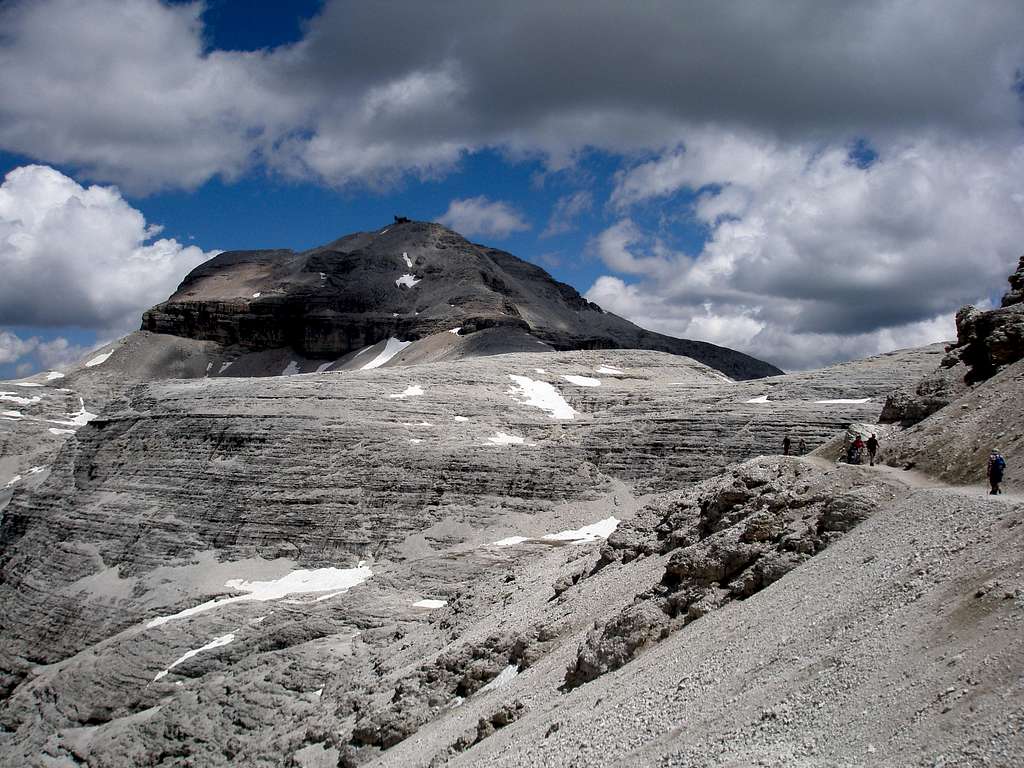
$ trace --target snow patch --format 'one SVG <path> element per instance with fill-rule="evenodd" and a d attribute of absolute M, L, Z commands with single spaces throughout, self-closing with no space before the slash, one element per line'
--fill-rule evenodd
<path fill-rule="evenodd" d="M 85 363 L 85 367 L 94 367 L 99 365 L 107 361 L 112 354 L 113 350 L 109 352 L 103 353 L 92 358 L 92 359 Z"/>
<path fill-rule="evenodd" d="M 88 412 L 85 406 L 84 401 L 80 396 L 80 410 L 73 414 L 69 414 L 69 420 L 56 420 L 52 419 L 46 420 L 50 423 L 68 426 L 75 426 L 79 427 L 83 426 L 92 420 L 98 417 L 98 415 Z"/>
<path fill-rule="evenodd" d="M 257 292 L 252 294 L 252 298 L 258 298 L 261 296 L 261 292 Z"/>
<path fill-rule="evenodd" d="M 372 345 L 363 348 L 356 352 L 352 359 L 361 355 L 365 352 L 372 348 Z"/>
<path fill-rule="evenodd" d="M 43 385 L 38 383 L 30 382 L 19 382 L 17 383 L 13 383 L 14 386 L 31 388 L 34 387 L 42 387 Z"/>
<path fill-rule="evenodd" d="M 461 328 L 462 327 L 455 327 L 457 328 L 450 329 L 448 332 L 452 334 L 457 336 L 460 334 Z"/>
<path fill-rule="evenodd" d="M 542 368 L 535 368 L 535 372 L 539 374 L 546 374 L 546 370 Z"/>
<path fill-rule="evenodd" d="M 459 422 L 466 422 L 469 420 L 468 417 L 462 416 L 454 416 L 454 421 Z"/>
<path fill-rule="evenodd" d="M 420 280 L 411 274 L 407 273 L 395 280 L 395 284 L 400 287 L 403 286 L 410 288 L 414 287 Z"/>
<path fill-rule="evenodd" d="M 33 466 L 28 470 L 28 474 L 36 474 L 42 472 L 48 468 L 45 466 Z"/>
<path fill-rule="evenodd" d="M 413 262 L 406 252 L 403 252 L 402 256 L 408 268 L 413 268 Z"/>
<path fill-rule="evenodd" d="M 871 398 L 854 399 L 841 398 L 837 399 L 830 399 L 816 400 L 814 404 L 863 404 L 869 402 Z"/>
<path fill-rule="evenodd" d="M 447 605 L 447 601 L 434 599 L 422 599 L 411 604 L 415 607 L 430 609 L 432 610 L 441 608 Z"/>
<path fill-rule="evenodd" d="M 292 360 L 288 364 L 281 374 L 283 376 L 288 376 L 295 375 L 300 373 L 299 365 L 296 361 Z"/>
<path fill-rule="evenodd" d="M 624 375 L 623 371 L 617 368 L 609 366 L 602 365 L 596 369 L 596 373 L 611 375 Z"/>
<path fill-rule="evenodd" d="M 21 405 L 31 405 L 41 401 L 41 396 L 23 397 L 19 396 L 15 393 L 11 392 L 0 392 L 0 401 L 6 401 L 15 403 Z"/>
<path fill-rule="evenodd" d="M 23 478 L 21 475 L 14 475 L 6 484 L 3 489 L 7 489 L 12 487 Z"/>
<path fill-rule="evenodd" d="M 579 529 L 563 531 L 558 533 L 544 535 L 542 539 L 547 540 L 570 541 L 582 543 L 607 538 L 617 527 L 620 521 L 613 516 Z"/>
<path fill-rule="evenodd" d="M 529 537 L 519 536 L 512 536 L 493 542 L 493 546 L 503 547 L 516 545 L 530 540 Z"/>
<path fill-rule="evenodd" d="M 547 382 L 535 380 L 525 376 L 508 375 L 516 386 L 509 388 L 508 393 L 525 405 L 531 406 L 547 411 L 550 417 L 556 419 L 573 419 L 577 413 L 568 403 L 554 386 Z"/>
<path fill-rule="evenodd" d="M 401 341 L 391 336 L 387 341 L 384 349 L 373 360 L 362 367 L 362 370 L 374 369 L 383 365 L 404 349 L 414 343 L 410 341 Z"/>
<path fill-rule="evenodd" d="M 48 430 L 51 434 L 58 435 L 71 435 L 75 434 L 75 430 L 71 429 L 67 429 L 49 428 Z"/>
<path fill-rule="evenodd" d="M 409 397 L 421 396 L 425 393 L 422 387 L 418 385 L 412 385 L 399 394 L 393 394 L 389 395 L 389 398 L 394 399 L 405 399 Z"/>
<path fill-rule="evenodd" d="M 578 386 L 593 387 L 597 387 L 601 385 L 600 380 L 595 378 L 575 375 L 566 375 L 562 377 L 569 382 Z"/>
<path fill-rule="evenodd" d="M 745 401 L 747 403 L 765 403 L 769 402 L 768 395 L 767 394 L 751 398 Z"/>
<path fill-rule="evenodd" d="M 423 439 L 415 438 L 411 438 L 413 439 L 409 439 L 409 443 L 412 444 L 419 444 L 423 442 Z"/>
<path fill-rule="evenodd" d="M 0 412 L 0 416 L 1 415 L 10 419 L 15 420 L 19 419 L 24 418 L 23 414 L 19 411 L 11 410 L 7 411 Z"/>
<path fill-rule="evenodd" d="M 64 374 L 60 372 L 55 371 L 51 371 L 46 374 L 46 380 L 49 381 L 64 378 Z"/>
<path fill-rule="evenodd" d="M 227 362 L 223 362 L 221 366 L 218 371 L 218 375 L 223 373 L 232 365 L 234 361 Z"/>
<path fill-rule="evenodd" d="M 333 365 L 335 361 L 328 361 L 330 362 L 323 363 L 316 368 L 316 373 L 321 373 L 326 371 L 329 367 Z"/>
<path fill-rule="evenodd" d="M 216 638 L 202 647 L 188 651 L 155 676 L 153 680 L 154 682 L 158 681 L 167 675 L 169 671 L 189 659 L 194 657 L 200 653 L 216 648 L 226 646 L 235 640 L 235 633 L 230 633 Z"/>
<path fill-rule="evenodd" d="M 225 582 L 225 587 L 245 594 L 211 600 L 171 615 L 156 617 L 146 624 L 147 629 L 157 627 L 177 619 L 189 617 L 227 604 L 251 601 L 267 601 L 280 599 L 289 595 L 322 592 L 332 592 L 331 597 L 341 594 L 364 582 L 373 575 L 371 569 L 360 562 L 359 567 L 346 569 L 330 568 L 303 570 L 295 570 L 276 580 L 247 582 L 241 579 L 232 579 Z"/>
<path fill-rule="evenodd" d="M 525 438 L 500 431 L 495 433 L 492 437 L 488 438 L 488 442 L 495 445 L 519 445 L 525 443 Z"/>
<path fill-rule="evenodd" d="M 477 691 L 477 695 L 500 688 L 510 683 L 519 673 L 518 665 L 508 665 L 493 679 Z"/>

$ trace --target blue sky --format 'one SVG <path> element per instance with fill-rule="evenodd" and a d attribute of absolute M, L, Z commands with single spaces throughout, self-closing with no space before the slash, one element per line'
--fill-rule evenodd
<path fill-rule="evenodd" d="M 657 331 L 733 346 L 792 370 L 951 337 L 951 315 L 962 304 L 996 301 L 1024 243 L 1024 140 L 1022 130 L 1020 4 L 994 1 L 979 13 L 951 0 L 925 11 L 882 0 L 834 14 L 807 0 L 764 14 L 711 3 L 698 9 L 656 4 L 641 12 L 582 4 L 526 3 L 488 10 L 475 3 L 234 2 L 164 3 L 159 0 L 41 0 L 4 6 L 0 89 L 13 96 L 0 105 L 0 263 L 9 279 L 0 286 L 0 378 L 69 362 L 91 345 L 132 330 L 145 307 L 165 297 L 190 268 L 217 249 L 318 246 L 348 232 L 382 226 L 395 214 L 446 222 L 466 235 L 539 264 L 607 308 Z"/>

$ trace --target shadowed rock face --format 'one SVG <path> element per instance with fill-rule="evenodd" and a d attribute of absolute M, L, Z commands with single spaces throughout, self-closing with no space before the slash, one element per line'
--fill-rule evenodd
<path fill-rule="evenodd" d="M 703 342 L 683 340 L 647 331 L 590 303 L 570 286 L 553 280 L 544 270 L 505 252 L 471 243 L 453 231 L 433 223 L 407 222 L 370 232 L 352 234 L 324 246 L 300 253 L 284 250 L 224 252 L 191 272 L 169 300 L 144 313 L 143 330 L 257 350 L 289 347 L 309 358 L 334 359 L 391 337 L 412 341 L 461 326 L 463 334 L 494 327 L 528 333 L 557 350 L 625 348 L 654 350 L 689 356 L 739 380 L 781 374 L 777 367 L 738 352 Z"/>

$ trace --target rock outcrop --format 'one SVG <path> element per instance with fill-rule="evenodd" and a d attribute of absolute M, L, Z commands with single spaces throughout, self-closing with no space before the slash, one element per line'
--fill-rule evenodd
<path fill-rule="evenodd" d="M 192 271 L 169 300 L 144 313 L 142 330 L 207 341 L 246 352 L 281 349 L 312 359 L 332 361 L 390 338 L 413 341 L 458 328 L 464 336 L 485 329 L 500 329 L 510 334 L 523 333 L 555 350 L 604 349 L 649 349 L 692 357 L 738 380 L 781 374 L 779 368 L 741 353 L 703 342 L 678 339 L 644 330 L 586 300 L 571 286 L 555 281 L 542 269 L 505 252 L 472 243 L 439 224 L 406 221 L 372 232 L 356 233 L 309 251 L 268 250 L 224 252 Z"/>

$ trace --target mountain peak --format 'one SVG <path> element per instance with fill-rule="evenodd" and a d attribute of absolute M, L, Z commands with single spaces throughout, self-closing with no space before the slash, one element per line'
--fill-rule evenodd
<path fill-rule="evenodd" d="M 739 380 L 781 373 L 776 367 L 738 352 L 702 342 L 682 340 L 647 331 L 603 310 L 539 267 L 500 250 L 472 243 L 455 231 L 434 222 L 405 220 L 370 231 L 353 233 L 307 251 L 265 250 L 223 252 L 192 271 L 168 300 L 144 313 L 142 329 L 251 350 L 289 347 L 309 358 L 333 360 L 389 338 L 415 341 L 459 327 L 463 335 L 486 329 L 502 329 L 521 339 L 524 333 L 556 350 L 615 348 L 653 349 L 692 357 Z M 499 343 L 490 347 L 494 351 L 504 351 Z"/>

